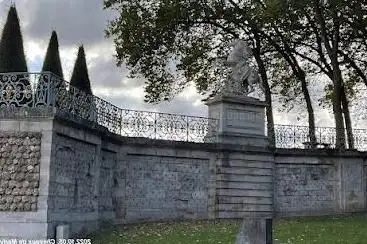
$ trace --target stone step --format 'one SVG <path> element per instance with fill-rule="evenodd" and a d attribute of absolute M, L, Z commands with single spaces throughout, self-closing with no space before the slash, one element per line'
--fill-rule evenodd
<path fill-rule="evenodd" d="M 237 182 L 231 181 L 218 181 L 217 184 L 217 188 L 224 189 L 244 189 L 263 190 L 273 190 L 273 184 L 271 183 L 245 182 L 241 181 Z"/>
<path fill-rule="evenodd" d="M 272 169 L 265 169 L 255 168 L 237 167 L 218 167 L 217 169 L 217 173 L 231 174 L 248 175 L 272 176 Z"/>
<path fill-rule="evenodd" d="M 247 197 L 229 196 L 217 196 L 217 200 L 219 203 L 226 204 L 245 204 L 243 203 L 250 204 L 273 204 L 273 199 L 270 197 Z"/>
<path fill-rule="evenodd" d="M 217 189 L 216 191 L 216 195 L 219 196 L 237 196 L 248 197 L 246 196 L 253 197 L 272 197 L 272 195 L 273 191 L 265 190 L 252 190 L 234 189 Z"/>
<path fill-rule="evenodd" d="M 234 182 L 242 181 L 249 182 L 266 183 L 272 183 L 272 176 L 260 176 L 244 175 L 226 174 L 217 174 L 216 178 L 218 182 L 219 181 L 236 181 Z"/>
<path fill-rule="evenodd" d="M 227 164 L 226 162 L 226 166 L 238 167 L 257 168 L 263 168 L 272 169 L 273 167 L 273 162 L 267 162 L 256 160 L 245 160 L 231 159 Z M 217 166 L 221 166 L 223 165 L 222 161 L 218 160 L 217 162 Z"/>
<path fill-rule="evenodd" d="M 256 216 L 257 217 L 272 218 L 274 212 L 270 211 L 231 211 L 221 211 L 217 212 L 217 218 L 224 219 L 239 219 L 247 217 L 252 217 Z"/>
<path fill-rule="evenodd" d="M 230 161 L 234 160 L 251 161 L 259 161 L 272 163 L 274 160 L 274 156 L 266 155 L 265 154 L 263 155 L 260 153 L 249 155 L 250 154 L 236 153 L 231 153 L 230 156 Z"/>
<path fill-rule="evenodd" d="M 260 204 L 220 204 L 222 203 L 218 204 L 217 209 L 220 211 L 258 211 L 262 212 L 271 211 L 273 210 L 273 206 L 270 204 L 266 205 Z"/>

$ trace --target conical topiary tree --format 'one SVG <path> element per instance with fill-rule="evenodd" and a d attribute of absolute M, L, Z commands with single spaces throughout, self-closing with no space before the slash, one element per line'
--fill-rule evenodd
<path fill-rule="evenodd" d="M 2 34 L 0 42 L 0 73 L 11 72 L 27 72 L 27 67 L 26 60 L 23 47 L 23 40 L 20 28 L 19 20 L 16 9 L 15 5 L 12 5 L 9 10 L 7 18 Z"/>
<path fill-rule="evenodd" d="M 66 95 L 66 85 L 64 84 L 62 67 L 60 58 L 59 49 L 58 39 L 56 31 L 52 31 L 51 37 L 49 42 L 44 61 L 42 69 L 42 73 L 37 86 L 36 97 L 35 102 L 39 105 L 50 104 L 52 99 L 48 97 L 48 90 L 52 88 L 52 93 L 56 98 L 56 105 L 59 106 L 61 102 L 62 97 Z M 49 73 L 43 73 L 45 72 L 51 72 L 54 74 L 49 77 Z"/>
<path fill-rule="evenodd" d="M 92 95 L 92 92 L 87 68 L 86 61 L 85 53 L 83 45 L 81 45 L 78 50 L 78 54 L 77 57 L 72 74 L 70 82 L 70 85 L 88 94 Z"/>
<path fill-rule="evenodd" d="M 59 46 L 58 39 L 56 31 L 52 31 L 51 37 L 49 43 L 45 57 L 42 69 L 42 72 L 51 72 L 56 75 L 63 79 L 63 72 L 60 57 L 59 50 Z"/>
<path fill-rule="evenodd" d="M 85 53 L 83 45 L 81 45 L 78 50 L 78 54 L 74 66 L 70 82 L 70 86 L 69 92 L 72 97 L 74 101 L 71 110 L 80 117 L 94 121 L 96 120 L 96 116 L 94 100 L 93 94 L 91 88 L 86 61 Z"/>
<path fill-rule="evenodd" d="M 23 45 L 23 40 L 20 28 L 19 19 L 15 5 L 12 5 L 9 10 L 5 25 L 2 34 L 0 42 L 0 73 L 19 72 L 26 72 L 28 71 Z M 2 84 L 2 91 L 4 95 L 5 93 L 4 100 L 0 102 L 7 105 L 18 106 L 30 105 L 32 100 L 32 91 L 30 87 L 29 77 L 28 74 L 6 75 L 0 75 L 0 80 Z"/>

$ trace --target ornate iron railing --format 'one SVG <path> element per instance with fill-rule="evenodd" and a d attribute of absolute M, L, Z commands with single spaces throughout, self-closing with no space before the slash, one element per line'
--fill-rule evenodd
<path fill-rule="evenodd" d="M 309 134 L 309 130 L 308 126 L 282 125 L 274 125 L 275 133 L 275 144 L 276 148 L 309 148 L 311 145 Z M 336 129 L 332 127 L 315 127 L 315 134 L 317 143 L 316 147 L 335 148 L 336 136 Z M 360 151 L 367 151 L 367 129 L 353 129 L 354 147 L 353 149 L 356 149 Z M 344 132 L 347 139 L 346 131 Z"/>
<path fill-rule="evenodd" d="M 219 123 L 217 119 L 174 114 L 140 111 L 126 109 L 122 109 L 96 96 L 84 93 L 59 77 L 49 72 L 37 73 L 30 73 L 0 73 L 0 107 L 30 107 L 34 108 L 46 106 L 49 107 L 56 107 L 58 111 L 69 116 L 75 116 L 103 126 L 113 133 L 129 137 L 140 137 L 166 140 L 200 142 L 216 142 Z M 276 148 L 306 148 L 310 146 L 310 140 L 307 126 L 279 125 L 275 125 Z M 316 127 L 315 132 L 318 146 L 334 148 L 335 146 L 335 139 L 336 133 L 335 128 L 329 127 Z M 363 151 L 367 151 L 367 129 L 353 129 L 354 141 L 354 148 Z"/>
<path fill-rule="evenodd" d="M 0 107 L 36 107 L 49 106 L 56 107 L 58 111 L 87 120 L 105 127 L 112 132 L 123 136 L 170 140 L 179 141 L 204 142 L 215 142 L 218 125 L 218 120 L 209 118 L 183 115 L 122 109 L 96 96 L 84 93 L 59 77 L 49 72 L 37 73 L 30 73 L 0 73 Z"/>

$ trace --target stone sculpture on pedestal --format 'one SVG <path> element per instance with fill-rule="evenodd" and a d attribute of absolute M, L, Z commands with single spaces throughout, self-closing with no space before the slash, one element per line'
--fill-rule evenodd
<path fill-rule="evenodd" d="M 221 86 L 217 90 L 213 96 L 206 100 L 209 110 L 209 117 L 219 119 L 219 125 L 215 135 L 213 133 L 208 135 L 208 140 L 215 136 L 217 137 L 218 142 L 227 144 L 228 143 L 242 145 L 247 145 L 265 147 L 267 146 L 265 134 L 265 103 L 255 98 L 248 96 L 254 90 L 256 86 L 262 88 L 261 81 L 257 72 L 250 64 L 252 54 L 251 50 L 243 40 L 236 40 L 229 44 L 232 49 L 227 58 L 225 64 L 229 67 L 231 72 Z"/>
<path fill-rule="evenodd" d="M 252 55 L 251 50 L 243 40 L 236 40 L 229 45 L 233 48 L 228 56 L 225 64 L 230 68 L 230 72 L 221 86 L 216 90 L 215 95 L 208 99 L 205 103 L 208 105 L 209 117 L 218 119 L 219 125 L 215 133 L 208 134 L 208 139 L 215 137 L 218 143 L 229 144 L 233 147 L 241 147 L 256 148 L 256 150 L 261 150 L 269 145 L 268 140 L 265 134 L 265 111 L 266 103 L 248 95 L 254 91 L 256 86 L 262 88 L 261 81 L 257 72 L 251 65 L 250 61 Z M 252 190 L 257 191 L 259 202 L 253 200 L 253 197 L 245 195 L 235 197 L 243 204 L 249 203 L 252 207 L 250 211 L 244 207 L 231 213 L 231 217 L 244 219 L 236 240 L 236 244 L 271 244 L 271 226 L 266 219 L 272 219 L 272 205 L 265 210 L 260 200 L 268 199 L 266 197 L 272 194 L 271 188 L 267 193 L 262 189 L 256 187 L 256 183 L 262 183 L 262 178 L 258 178 L 251 184 L 255 184 Z M 232 158 L 228 158 L 224 157 L 216 166 L 225 168 L 230 166 Z M 219 187 L 221 194 L 230 196 L 226 184 L 231 180 L 229 179 Z M 217 206 L 225 205 L 229 202 L 218 198 Z M 225 211 L 218 210 L 214 215 L 222 216 L 226 215 Z M 265 164 L 267 159 L 257 156 L 256 160 Z M 251 174 L 259 174 L 262 172 L 257 172 L 254 169 Z M 231 181 L 232 186 L 237 182 Z M 238 161 L 237 157 L 234 161 Z M 238 185 L 239 188 L 243 186 Z"/>
<path fill-rule="evenodd" d="M 256 70 L 252 67 L 250 65 L 249 61 L 252 55 L 251 49 L 247 45 L 245 41 L 238 39 L 229 44 L 230 47 L 232 47 L 232 50 L 228 56 L 226 63 L 231 68 L 231 72 L 229 76 L 224 83 L 224 85 L 221 90 L 220 93 L 224 95 L 247 96 L 250 93 L 254 91 L 255 85 L 259 85 L 262 90 L 262 86 L 260 83 L 260 79 L 258 74 Z"/>

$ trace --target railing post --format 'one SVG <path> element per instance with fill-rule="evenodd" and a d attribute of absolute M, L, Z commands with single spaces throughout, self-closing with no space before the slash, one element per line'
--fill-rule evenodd
<path fill-rule="evenodd" d="M 186 141 L 189 141 L 189 118 L 190 117 L 186 116 Z"/>
<path fill-rule="evenodd" d="M 45 103 L 53 107 L 54 106 L 52 97 L 51 88 L 51 73 L 41 73 L 41 76 L 43 78 L 42 76 L 45 75 L 46 75 L 47 78 L 48 76 L 47 83 L 47 100 L 49 100 Z"/>
<path fill-rule="evenodd" d="M 48 94 L 46 96 L 46 104 L 50 106 L 52 106 L 51 98 L 50 85 L 51 82 L 50 77 L 51 79 L 50 74 L 42 73 L 41 73 L 40 77 L 40 81 L 44 82 L 43 81 L 45 74 L 47 78 L 46 80 L 47 84 L 46 89 L 48 90 L 44 93 Z M 40 85 L 42 85 L 41 83 Z"/>
<path fill-rule="evenodd" d="M 219 119 L 215 119 L 215 125 L 216 123 L 215 127 L 216 141 L 214 142 L 219 143 L 219 128 L 220 124 Z"/>
<path fill-rule="evenodd" d="M 120 135 L 122 135 L 122 111 L 123 110 L 119 109 L 120 115 L 120 120 L 118 121 L 120 121 L 119 125 L 120 129 Z"/>
<path fill-rule="evenodd" d="M 296 127 L 297 126 L 293 125 L 293 147 L 296 148 Z"/>
<path fill-rule="evenodd" d="M 154 139 L 157 139 L 157 113 L 154 113 Z"/>
<path fill-rule="evenodd" d="M 31 107 L 35 107 L 36 101 L 37 85 L 36 78 L 34 82 L 32 82 L 32 79 L 28 76 L 29 81 L 30 85 L 31 93 L 31 98 L 32 102 L 31 103 Z"/>

